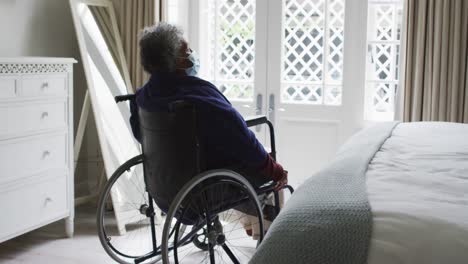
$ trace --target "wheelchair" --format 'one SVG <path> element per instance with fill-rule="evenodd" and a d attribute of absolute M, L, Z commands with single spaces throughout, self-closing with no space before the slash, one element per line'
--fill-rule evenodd
<path fill-rule="evenodd" d="M 279 213 L 280 194 L 275 189 L 276 183 L 269 182 L 255 189 L 245 177 L 230 169 L 204 170 L 203 147 L 196 132 L 197 120 L 195 107 L 187 102 L 179 101 L 170 104 L 169 111 L 159 112 L 149 112 L 139 109 L 142 154 L 129 160 L 119 167 L 109 179 L 100 195 L 97 213 L 98 234 L 101 244 L 110 257 L 119 263 L 155 263 L 161 261 L 167 263 L 247 263 L 263 239 L 265 233 L 264 214 L 267 207 L 274 210 L 275 216 Z M 265 124 L 269 126 L 272 158 L 276 157 L 274 130 L 271 122 L 263 115 L 245 121 L 249 127 Z M 120 209 L 120 217 L 124 218 L 126 232 L 119 232 L 113 211 L 117 205 Z M 116 103 L 135 99 L 135 95 L 115 96 Z M 245 225 L 257 231 L 258 236 L 255 241 L 244 229 Z M 130 201 L 114 199 L 127 192 L 127 197 L 133 197 Z M 274 205 L 266 205 L 266 200 L 274 197 Z M 158 205 L 165 213 L 157 214 L 155 209 Z M 288 189 L 291 194 L 295 190 L 287 184 L 283 189 Z M 156 224 L 164 219 L 163 226 Z M 163 204 L 165 200 L 170 201 L 170 205 Z"/>

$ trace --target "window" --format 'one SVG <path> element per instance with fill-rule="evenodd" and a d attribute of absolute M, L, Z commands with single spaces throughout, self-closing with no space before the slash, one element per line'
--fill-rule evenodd
<path fill-rule="evenodd" d="M 281 103 L 311 105 L 338 106 L 342 105 L 345 4 L 346 0 L 283 0 L 273 5 L 278 6 L 282 5 L 282 26 L 277 28 L 282 33 L 281 54 L 277 54 L 281 58 L 281 87 L 279 93 Z M 200 76 L 212 82 L 232 101 L 253 102 L 254 96 L 255 71 L 265 65 L 255 65 L 255 49 L 263 40 L 255 40 L 256 32 L 256 10 L 258 3 L 254 0 L 173 0 L 169 6 L 170 22 L 175 22 L 187 29 L 196 30 L 198 48 L 203 66 Z M 398 90 L 403 0 L 368 0 L 366 84 L 365 99 L 365 120 L 393 120 L 396 89 Z"/>
<path fill-rule="evenodd" d="M 283 43 L 281 100 L 286 103 L 298 103 L 336 105 L 341 105 L 343 62 L 344 18 L 344 0 L 324 0 L 312 1 L 286 0 L 283 7 L 284 17 Z"/>
<path fill-rule="evenodd" d="M 283 26 L 282 83 L 281 100 L 286 103 L 298 103 L 336 105 L 341 105 L 343 44 L 344 34 L 344 0 L 328 0 L 308 1 L 288 0 L 283 2 Z M 221 91 L 231 100 L 253 100 L 253 89 L 255 66 L 255 16 L 256 0 L 208 0 L 208 13 L 207 20 L 210 52 L 207 56 L 209 61 L 209 71 L 206 77 L 218 86 Z"/>
<path fill-rule="evenodd" d="M 393 119 L 395 103 L 395 96 L 398 88 L 401 35 L 402 15 L 403 4 L 401 0 L 370 0 L 368 7 L 368 47 L 366 77 L 366 119 L 382 121 Z"/>
<path fill-rule="evenodd" d="M 214 83 L 223 93 L 229 100 L 244 101 L 252 101 L 254 91 L 253 87 L 254 83 L 255 61 L 255 18 L 256 0 L 208 0 L 207 5 L 207 10 L 211 15 L 207 16 L 207 21 L 208 27 L 207 32 L 210 48 L 205 56 L 209 62 L 207 66 L 207 79 Z"/>

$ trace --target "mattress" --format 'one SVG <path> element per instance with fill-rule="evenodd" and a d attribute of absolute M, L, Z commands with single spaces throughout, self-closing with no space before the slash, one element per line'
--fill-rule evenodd
<path fill-rule="evenodd" d="M 426 264 L 437 263 L 468 264 L 468 125 L 449 123 L 401 123 L 394 130 L 371 161 L 366 173 L 368 197 L 372 211 L 373 225 L 368 258 L 368 262 L 382 264 L 393 263 L 422 263 Z"/>

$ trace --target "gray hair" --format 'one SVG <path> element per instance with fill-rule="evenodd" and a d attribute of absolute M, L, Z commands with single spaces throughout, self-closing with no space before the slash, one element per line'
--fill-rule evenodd
<path fill-rule="evenodd" d="M 158 25 L 144 28 L 141 33 L 139 42 L 142 67 L 149 73 L 162 72 L 174 72 L 176 69 L 176 62 L 178 55 L 178 53 L 184 40 L 183 33 L 181 29 L 176 26 L 166 23 L 161 23 Z"/>

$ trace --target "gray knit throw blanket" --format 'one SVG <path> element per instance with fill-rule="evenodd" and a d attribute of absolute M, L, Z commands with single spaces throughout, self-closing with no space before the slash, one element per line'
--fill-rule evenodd
<path fill-rule="evenodd" d="M 250 263 L 281 264 L 297 264 L 301 263 L 314 264 L 355 264 L 362 264 L 367 262 L 368 251 L 372 230 L 372 216 L 366 189 L 366 180 L 365 176 L 369 163 L 385 141 L 391 134 L 397 123 L 384 123 L 365 129 L 352 137 L 339 151 L 329 166 L 310 178 L 296 190 L 270 228 L 265 238 Z"/>

